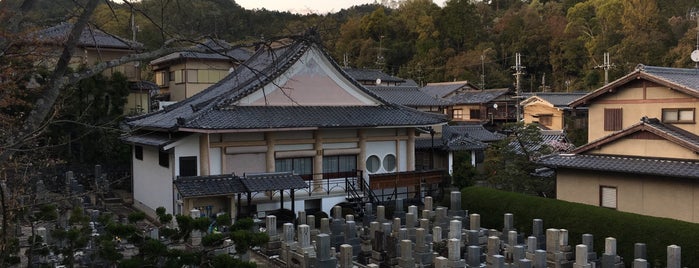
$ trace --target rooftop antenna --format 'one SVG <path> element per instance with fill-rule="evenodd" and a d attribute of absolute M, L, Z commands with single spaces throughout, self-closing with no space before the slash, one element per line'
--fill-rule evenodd
<path fill-rule="evenodd" d="M 480 85 L 481 90 L 484 90 L 485 88 L 485 74 L 484 63 L 485 55 L 483 54 L 480 56 L 482 68 L 481 77 L 480 76 L 481 80 L 479 87 Z"/>

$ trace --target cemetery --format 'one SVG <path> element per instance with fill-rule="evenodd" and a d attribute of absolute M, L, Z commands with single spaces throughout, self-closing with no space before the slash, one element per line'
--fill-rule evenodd
<path fill-rule="evenodd" d="M 527 268 L 561 267 L 580 268 L 602 267 L 606 268 L 629 267 L 638 268 L 657 267 L 647 260 L 647 244 L 635 243 L 632 249 L 622 249 L 633 251 L 633 259 L 625 259 L 618 255 L 618 241 L 613 237 L 605 237 L 603 245 L 594 245 L 594 234 L 582 234 L 581 243 L 576 245 L 571 244 L 570 232 L 565 227 L 544 229 L 544 222 L 540 219 L 532 219 L 532 230 L 516 230 L 514 223 L 515 214 L 504 213 L 502 229 L 491 229 L 481 225 L 481 216 L 461 208 L 461 192 L 452 191 L 450 207 L 435 206 L 432 197 L 426 195 L 422 210 L 413 205 L 404 208 L 402 200 L 395 200 L 393 215 L 387 215 L 386 206 L 376 206 L 375 213 L 372 204 L 366 204 L 364 217 L 360 220 L 351 214 L 343 216 L 341 206 L 333 207 L 331 218 L 320 219 L 320 228 L 315 228 L 316 217 L 300 211 L 296 223 L 284 223 L 280 234 L 276 228 L 266 228 L 270 240 L 260 253 L 270 258 L 277 259 L 281 267 L 312 267 L 319 268 L 340 267 L 344 268 L 359 267 L 428 267 L 446 268 L 450 267 Z M 675 245 L 667 245 L 665 268 L 682 268 L 682 247 Z M 276 216 L 266 216 L 266 226 L 277 226 Z"/>
<path fill-rule="evenodd" d="M 614 237 L 595 237 L 594 233 L 581 233 L 566 226 L 544 227 L 546 215 L 538 218 L 520 206 L 536 206 L 540 209 L 563 210 L 536 203 L 519 205 L 507 198 L 508 193 L 499 194 L 475 188 L 462 191 L 470 196 L 465 197 L 458 191 L 449 192 L 446 206 L 436 205 L 441 202 L 425 195 L 419 206 L 407 204 L 405 199 L 397 199 L 377 204 L 366 203 L 358 214 L 339 206 L 333 207 L 329 218 L 319 218 L 304 211 L 298 211 L 294 222 L 278 222 L 279 217 L 272 215 L 257 220 L 252 231 L 265 233 L 269 238 L 268 242 L 246 254 L 237 254 L 234 243 L 228 239 L 212 252 L 217 255 L 226 254 L 257 262 L 259 267 L 302 267 L 306 268 L 355 267 L 438 267 L 539 268 L 550 267 L 591 268 L 595 267 L 610 268 L 624 267 L 643 268 L 656 267 L 683 268 L 682 246 L 668 243 L 659 254 L 658 247 L 650 247 L 642 241 L 653 234 L 633 236 L 640 241 L 619 241 Z M 104 215 L 113 214 L 113 220 L 125 223 L 130 219 L 116 212 L 107 177 L 97 165 L 93 183 L 97 190 L 89 191 L 68 171 L 65 175 L 65 186 L 58 194 L 75 197 L 65 201 L 74 207 L 79 207 L 89 219 L 93 236 L 99 236 L 105 229 L 97 224 L 97 219 Z M 137 225 L 142 235 L 135 239 L 162 241 L 169 248 L 195 250 L 205 248 L 205 237 L 214 232 L 193 230 L 187 240 L 169 240 L 157 225 L 146 220 Z M 17 230 L 18 234 L 31 232 L 50 245 L 65 243 L 51 236 L 55 228 L 68 228 L 72 213 L 59 214 L 56 224 L 39 224 L 32 230 Z M 126 259 L 139 255 L 138 243 L 125 239 L 119 242 L 117 250 Z M 76 256 L 76 264 L 95 265 L 87 256 L 93 255 L 98 249 L 92 242 Z M 49 190 L 40 179 L 34 187 L 38 197 L 48 200 L 55 199 L 55 191 Z M 35 256 L 33 263 L 46 264 L 60 263 L 59 255 Z M 685 249 L 685 260 L 693 255 L 695 246 L 690 244 Z M 584 219 L 592 218 L 590 226 L 607 223 L 588 215 Z M 194 208 L 188 215 L 195 219 L 204 216 Z M 521 211 L 525 218 L 516 218 L 509 210 Z M 559 201 L 530 197 L 535 201 L 561 203 Z M 493 207 L 478 205 L 475 199 L 484 200 Z M 470 211 L 461 205 L 465 203 L 482 211 Z M 174 221 L 165 227 L 178 228 Z M 687 241 L 678 236 L 668 240 Z M 658 254 L 665 257 L 661 260 L 657 259 Z M 491 214 L 481 216 L 480 212 Z"/>

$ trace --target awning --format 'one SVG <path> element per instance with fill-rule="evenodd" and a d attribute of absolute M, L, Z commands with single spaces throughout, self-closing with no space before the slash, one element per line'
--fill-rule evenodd
<path fill-rule="evenodd" d="M 289 189 L 294 189 L 307 188 L 308 186 L 306 182 L 301 177 L 290 172 L 278 172 L 276 173 L 267 173 L 247 174 L 241 179 L 246 188 L 251 192 L 260 191 L 280 190 Z"/>
<path fill-rule="evenodd" d="M 238 176 L 232 175 L 213 175 L 211 176 L 180 177 L 175 180 L 174 183 L 181 196 L 186 198 L 189 197 L 218 196 L 248 192 Z"/>

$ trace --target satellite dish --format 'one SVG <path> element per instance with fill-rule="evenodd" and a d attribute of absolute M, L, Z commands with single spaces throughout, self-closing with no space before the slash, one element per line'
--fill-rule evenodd
<path fill-rule="evenodd" d="M 694 50 L 691 54 L 691 60 L 695 62 L 699 62 L 699 50 Z"/>
<path fill-rule="evenodd" d="M 382 81 L 380 78 L 377 78 L 375 83 L 377 84 L 375 85 L 380 85 Z"/>
<path fill-rule="evenodd" d="M 494 109 L 497 109 L 498 108 L 498 104 L 496 103 L 494 103 L 493 106 Z"/>

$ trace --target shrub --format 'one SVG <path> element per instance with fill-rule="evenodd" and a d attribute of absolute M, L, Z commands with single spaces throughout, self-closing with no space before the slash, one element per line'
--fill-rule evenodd
<path fill-rule="evenodd" d="M 682 247 L 682 267 L 699 267 L 699 255 L 694 253 L 699 252 L 699 225 L 671 219 L 653 217 L 607 209 L 599 207 L 515 193 L 480 187 L 467 187 L 462 190 L 462 202 L 469 213 L 482 213 L 481 222 L 483 227 L 502 229 L 503 225 L 503 214 L 508 213 L 513 213 L 515 217 L 515 228 L 520 232 L 525 232 L 525 237 L 531 233 L 533 219 L 542 219 L 545 225 L 544 229 L 551 228 L 563 228 L 568 230 L 570 245 L 581 244 L 582 234 L 593 234 L 595 249 L 599 253 L 604 247 L 604 238 L 613 237 L 617 239 L 618 254 L 628 263 L 633 261 L 634 244 L 638 242 L 647 244 L 647 259 L 649 263 L 662 263 L 665 267 L 667 246 L 675 244 Z"/>

